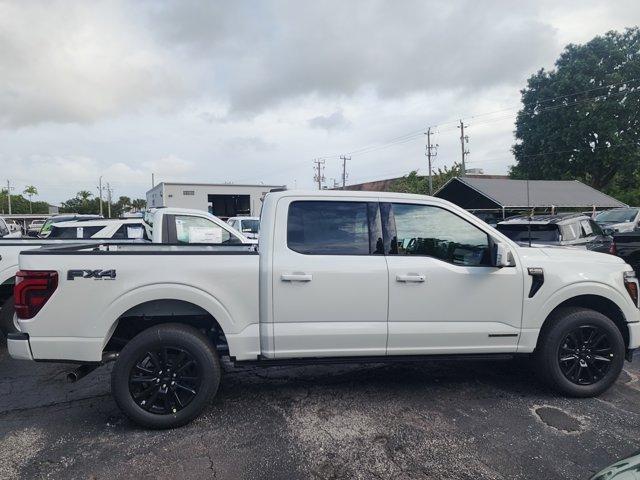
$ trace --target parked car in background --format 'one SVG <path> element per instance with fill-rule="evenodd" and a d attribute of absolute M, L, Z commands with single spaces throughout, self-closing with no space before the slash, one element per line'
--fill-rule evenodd
<path fill-rule="evenodd" d="M 0 217 L 0 238 L 19 238 L 22 236 L 20 230 L 16 230 L 12 228 L 10 223 L 5 220 L 4 218 Z"/>
<path fill-rule="evenodd" d="M 70 221 L 77 220 L 82 220 L 99 219 L 104 218 L 100 215 L 80 214 L 69 214 L 67 215 L 58 215 L 48 218 L 42 225 L 39 231 L 36 236 L 40 238 L 46 238 L 49 236 L 52 226 L 57 223 Z"/>
<path fill-rule="evenodd" d="M 498 223 L 496 229 L 521 245 L 542 246 L 561 246 L 581 248 L 604 253 L 609 252 L 611 237 L 605 234 L 596 222 L 583 214 L 534 215 L 530 217 L 524 216 L 515 217 Z"/>
<path fill-rule="evenodd" d="M 241 232 L 245 237 L 253 239 L 257 239 L 259 235 L 260 217 L 246 217 L 232 217 L 227 220 L 227 223 L 237 230 Z"/>
<path fill-rule="evenodd" d="M 628 208 L 618 208 L 605 211 L 598 214 L 595 218 L 595 220 L 602 229 L 613 232 L 618 232 L 620 233 L 634 231 L 640 224 L 640 208 L 634 207 Z"/>
<path fill-rule="evenodd" d="M 27 236 L 32 237 L 37 237 L 40 232 L 40 231 L 46 220 L 42 219 L 35 219 L 37 220 L 32 220 L 29 224 L 26 232 Z"/>
<path fill-rule="evenodd" d="M 5 219 L 5 221 L 11 233 L 12 232 L 16 232 L 20 234 L 21 237 L 22 235 L 22 228 L 15 220 L 9 219 Z"/>
<path fill-rule="evenodd" d="M 634 231 L 636 232 L 615 233 L 612 240 L 609 251 L 610 253 L 619 257 L 633 267 L 634 271 L 640 272 L 640 231 Z"/>
<path fill-rule="evenodd" d="M 53 223 L 48 239 L 100 239 L 131 240 L 150 241 L 148 227 L 141 218 L 139 219 L 115 219 L 85 220 Z"/>

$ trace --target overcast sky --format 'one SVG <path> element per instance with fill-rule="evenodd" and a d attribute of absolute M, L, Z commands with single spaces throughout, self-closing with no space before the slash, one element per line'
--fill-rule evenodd
<path fill-rule="evenodd" d="M 313 188 L 313 158 L 325 156 L 327 184 L 340 177 L 340 154 L 352 152 L 348 168 L 351 183 L 403 175 L 414 169 L 426 174 L 423 129 L 432 124 L 440 147 L 435 166 L 449 165 L 460 158 L 459 134 L 454 121 L 462 117 L 468 125 L 470 168 L 481 168 L 487 173 L 505 173 L 512 161 L 513 123 L 524 81 L 541 67 L 549 68 L 568 42 L 581 43 L 607 31 L 634 25 L 640 18 L 639 0 L 514 2 L 510 1 L 227 1 L 91 1 L 0 1 L 0 183 L 10 179 L 18 194 L 30 183 L 39 188 L 41 199 L 57 204 L 84 188 L 95 193 L 99 175 L 112 184 L 115 196 L 144 197 L 154 171 L 156 181 L 183 181 L 285 184 L 300 188 Z"/>

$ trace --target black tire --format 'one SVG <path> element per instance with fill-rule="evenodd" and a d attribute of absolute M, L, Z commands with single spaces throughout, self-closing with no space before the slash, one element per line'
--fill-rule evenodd
<path fill-rule="evenodd" d="M 135 336 L 121 351 L 112 371 L 111 384 L 113 397 L 121 410 L 132 422 L 145 427 L 156 429 L 174 428 L 187 424 L 201 413 L 217 392 L 221 376 L 221 367 L 216 350 L 205 335 L 193 327 L 180 324 L 161 324 L 147 329 Z"/>
<path fill-rule="evenodd" d="M 4 302 L 0 311 L 0 331 L 6 336 L 10 333 L 14 333 L 18 331 L 16 328 L 13 320 L 15 311 L 14 308 L 14 298 L 15 297 L 11 296 Z"/>
<path fill-rule="evenodd" d="M 612 320 L 600 313 L 589 309 L 576 307 L 561 309 L 554 315 L 549 326 L 543 330 L 535 356 L 536 369 L 540 377 L 553 388 L 568 396 L 577 397 L 594 397 L 606 391 L 617 379 L 623 367 L 625 352 L 624 340 L 619 330 Z"/>

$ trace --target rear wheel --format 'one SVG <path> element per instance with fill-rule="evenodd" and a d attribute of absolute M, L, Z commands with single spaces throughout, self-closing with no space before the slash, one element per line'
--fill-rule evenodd
<path fill-rule="evenodd" d="M 541 377 L 554 388 L 569 396 L 584 397 L 597 396 L 606 390 L 616 381 L 623 367 L 625 348 L 624 340 L 618 328 L 609 318 L 595 311 L 582 308 L 569 308 L 558 311 L 550 327 L 543 333 L 536 356 L 537 369 Z"/>
<path fill-rule="evenodd" d="M 206 336 L 193 327 L 179 324 L 165 324 L 152 327 L 140 333 L 129 342 L 120 353 L 112 372 L 112 393 L 118 406 L 129 419 L 140 425 L 151 428 L 171 428 L 184 425 L 199 415 L 216 393 L 221 378 L 221 369 L 217 353 Z"/>
<path fill-rule="evenodd" d="M 15 297 L 11 296 L 3 303 L 0 312 L 0 330 L 5 336 L 10 333 L 14 333 L 18 331 L 15 326 L 14 321 L 14 298 Z"/>

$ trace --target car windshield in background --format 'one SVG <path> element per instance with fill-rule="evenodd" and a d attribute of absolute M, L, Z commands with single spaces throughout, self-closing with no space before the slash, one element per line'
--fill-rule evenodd
<path fill-rule="evenodd" d="M 603 212 L 597 215 L 595 218 L 596 221 L 602 223 L 617 223 L 632 222 L 636 218 L 639 209 L 635 208 L 631 208 L 627 209 L 616 209 Z"/>
<path fill-rule="evenodd" d="M 259 220 L 242 220 L 241 223 L 241 229 L 242 233 L 253 233 L 257 234 L 259 231 L 259 224 L 260 224 Z"/>
<path fill-rule="evenodd" d="M 524 224 L 515 224 L 513 225 L 499 225 L 496 227 L 499 231 L 507 236 L 512 240 L 518 242 L 528 242 L 530 238 L 532 242 L 559 242 L 559 231 L 556 225 L 544 225 L 534 224 L 530 225 Z M 529 237 L 529 227 L 532 235 Z"/>

